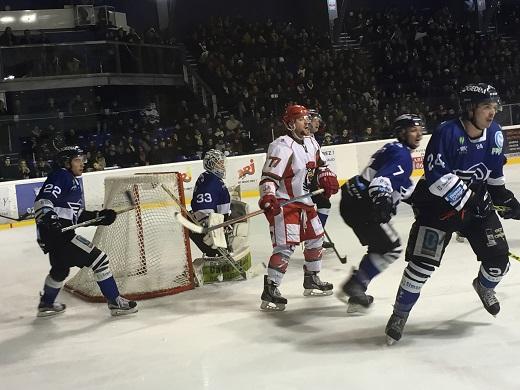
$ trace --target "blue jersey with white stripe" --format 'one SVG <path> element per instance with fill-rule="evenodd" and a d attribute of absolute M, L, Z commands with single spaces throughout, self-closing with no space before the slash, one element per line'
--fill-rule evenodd
<path fill-rule="evenodd" d="M 197 220 L 201 220 L 211 213 L 215 212 L 226 215 L 230 213 L 230 196 L 223 180 L 211 172 L 205 171 L 198 178 L 193 193 L 193 197 L 191 203 L 191 207 Z"/>
<path fill-rule="evenodd" d="M 460 119 L 443 122 L 434 133 L 427 146 L 424 161 L 425 180 L 431 194 L 442 198 L 456 210 L 461 210 L 469 199 L 471 192 L 468 187 L 472 183 L 485 183 L 492 186 L 500 186 L 505 184 L 503 169 L 504 158 L 503 153 L 503 135 L 500 127 L 496 122 L 492 122 L 489 128 L 485 129 L 479 139 L 471 139 L 464 130 L 464 126 Z"/>
<path fill-rule="evenodd" d="M 70 224 L 76 224 L 80 215 L 84 208 L 83 199 L 83 189 L 79 180 L 68 170 L 64 168 L 51 172 L 45 181 L 34 202 L 43 203 L 43 207 L 35 208 L 35 215 L 37 220 L 41 217 L 40 213 L 45 213 L 47 209 L 52 209 L 58 216 L 62 220 L 70 221 Z"/>
<path fill-rule="evenodd" d="M 367 166 L 362 172 L 360 176 L 369 183 L 368 193 L 372 196 L 373 192 L 377 191 L 390 193 L 394 204 L 396 204 L 403 198 L 407 198 L 413 190 L 414 185 L 410 178 L 413 170 L 413 166 L 410 149 L 398 141 L 387 143 L 374 154 L 372 156 Z"/>

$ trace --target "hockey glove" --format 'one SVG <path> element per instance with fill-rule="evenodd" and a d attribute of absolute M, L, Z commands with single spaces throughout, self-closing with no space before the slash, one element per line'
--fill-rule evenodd
<path fill-rule="evenodd" d="M 63 241 L 61 230 L 63 226 L 62 225 L 57 214 L 53 211 L 49 211 L 41 217 L 41 219 L 37 222 L 38 232 L 38 243 L 42 250 L 47 253 L 55 248 L 60 245 Z"/>
<path fill-rule="evenodd" d="M 260 199 L 259 203 L 259 207 L 264 210 L 266 215 L 268 218 L 272 218 L 277 215 L 281 213 L 281 208 L 278 199 L 272 194 L 266 194 Z"/>
<path fill-rule="evenodd" d="M 468 201 L 468 210 L 470 214 L 474 217 L 479 219 L 483 219 L 490 215 L 493 211 L 493 204 L 492 199 L 485 185 L 482 184 L 478 186 L 470 185 L 470 189 L 474 192 Z"/>
<path fill-rule="evenodd" d="M 379 192 L 374 195 L 372 199 L 373 203 L 373 215 L 372 215 L 374 222 L 379 223 L 388 223 L 395 212 L 393 203 L 392 198 L 390 194 L 385 192 Z"/>
<path fill-rule="evenodd" d="M 115 211 L 111 209 L 104 209 L 100 211 L 99 210 L 98 215 L 99 217 L 103 217 L 103 220 L 102 220 L 95 225 L 106 225 L 104 226 L 111 225 L 115 220 L 117 215 Z"/>
<path fill-rule="evenodd" d="M 508 199 L 503 202 L 503 206 L 507 209 L 506 210 L 498 212 L 501 217 L 505 219 L 516 219 L 516 220 L 520 219 L 520 204 L 517 199 L 513 196 L 512 197 Z"/>
<path fill-rule="evenodd" d="M 320 187 L 324 189 L 324 196 L 328 198 L 337 193 L 339 189 L 339 184 L 336 175 L 327 168 L 322 170 L 318 174 L 318 182 Z"/>

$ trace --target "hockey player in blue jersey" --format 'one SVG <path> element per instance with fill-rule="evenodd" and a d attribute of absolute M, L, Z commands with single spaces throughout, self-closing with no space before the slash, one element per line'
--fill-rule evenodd
<path fill-rule="evenodd" d="M 39 317 L 53 316 L 64 312 L 67 305 L 55 301 L 64 281 L 69 274 L 71 267 L 90 267 L 94 273 L 94 277 L 101 291 L 107 300 L 109 309 L 112 315 L 122 315 L 137 312 L 137 304 L 120 296 L 116 283 L 110 270 L 107 255 L 82 236 L 78 235 L 72 230 L 62 233 L 62 228 L 99 217 L 104 218 L 95 225 L 109 225 L 114 222 L 116 215 L 115 210 L 107 209 L 99 211 L 88 211 L 84 209 L 83 198 L 83 189 L 78 178 L 83 174 L 84 160 L 83 152 L 77 147 L 65 147 L 59 151 L 55 159 L 55 168 L 49 175 L 44 183 L 35 200 L 34 209 L 37 226 L 37 240 L 44 253 L 49 255 L 51 267 L 50 271 L 46 278 L 37 313 Z"/>
<path fill-rule="evenodd" d="M 225 164 L 225 156 L 221 151 L 212 149 L 205 154 L 203 161 L 204 171 L 198 178 L 196 182 L 191 203 L 192 213 L 196 220 L 200 223 L 205 224 L 210 213 L 215 213 L 223 214 L 226 218 L 230 213 L 230 196 L 224 181 L 226 171 Z M 203 235 L 190 232 L 190 238 L 205 255 L 212 257 L 221 255 L 216 249 L 212 248 L 212 240 L 210 235 Z"/>
<path fill-rule="evenodd" d="M 503 218 L 520 219 L 520 204 L 510 190 L 506 189 L 503 171 L 503 135 L 500 127 L 493 119 L 500 106 L 500 100 L 495 88 L 486 84 L 471 84 L 464 87 L 460 94 L 461 117 L 441 124 L 432 136 L 427 146 L 424 161 L 425 174 L 418 183 L 411 198 L 415 219 L 410 231 L 406 254 L 407 265 L 398 290 L 393 312 L 386 326 L 387 343 L 391 344 L 400 339 L 411 309 L 417 301 L 422 287 L 441 262 L 445 250 L 454 232 L 459 231 L 468 241 L 480 264 L 478 273 L 472 284 L 485 309 L 494 316 L 501 310 L 494 289 L 509 270 L 508 245 L 501 223 L 493 206 L 504 206 L 499 213 Z"/>
<path fill-rule="evenodd" d="M 360 175 L 355 176 L 348 180 L 342 187 L 342 196 L 340 206 L 340 212 L 346 224 L 352 228 L 363 246 L 368 246 L 367 252 L 363 257 L 358 267 L 343 285 L 341 290 L 338 294 L 338 298 L 348 302 L 347 313 L 353 313 L 362 312 L 372 304 L 374 298 L 366 293 L 367 287 L 371 280 L 399 258 L 402 250 L 400 238 L 390 222 L 400 200 L 408 197 L 413 190 L 413 184 L 410 179 L 413 169 L 411 152 L 418 147 L 422 138 L 423 122 L 419 116 L 411 114 L 405 114 L 398 117 L 393 124 L 393 130 L 398 140 L 386 144 L 372 156 L 367 166 Z"/>

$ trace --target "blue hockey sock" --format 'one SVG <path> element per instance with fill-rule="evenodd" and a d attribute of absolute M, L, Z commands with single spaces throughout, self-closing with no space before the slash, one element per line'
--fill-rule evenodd
<path fill-rule="evenodd" d="M 53 279 L 49 274 L 45 280 L 43 290 L 43 294 L 41 298 L 42 302 L 48 305 L 52 305 L 55 301 L 58 294 L 64 282 L 58 282 Z"/>
<path fill-rule="evenodd" d="M 101 281 L 97 281 L 97 283 L 102 293 L 107 299 L 109 301 L 113 301 L 120 295 L 119 292 L 118 288 L 114 279 L 112 275 L 110 277 Z"/>
<path fill-rule="evenodd" d="M 364 255 L 360 263 L 358 271 L 356 272 L 355 277 L 359 283 L 366 287 L 367 287 L 370 281 L 381 272 L 374 266 L 368 255 Z"/>
<path fill-rule="evenodd" d="M 394 306 L 394 311 L 404 313 L 409 313 L 419 298 L 420 293 L 413 293 L 400 287 L 399 288 L 397 293 L 396 300 Z"/>

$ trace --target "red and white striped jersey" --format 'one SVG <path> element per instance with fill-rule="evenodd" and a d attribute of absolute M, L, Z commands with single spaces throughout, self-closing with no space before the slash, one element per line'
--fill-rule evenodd
<path fill-rule="evenodd" d="M 273 193 L 279 199 L 290 199 L 297 196 L 303 195 L 311 191 L 311 183 L 317 167 L 321 167 L 326 165 L 319 145 L 313 137 L 304 137 L 302 144 L 287 135 L 286 135 L 278 138 L 269 145 L 266 162 L 263 167 L 262 176 L 260 183 L 260 197 L 268 193 Z M 309 205 L 314 205 L 309 196 L 300 202 Z"/>

